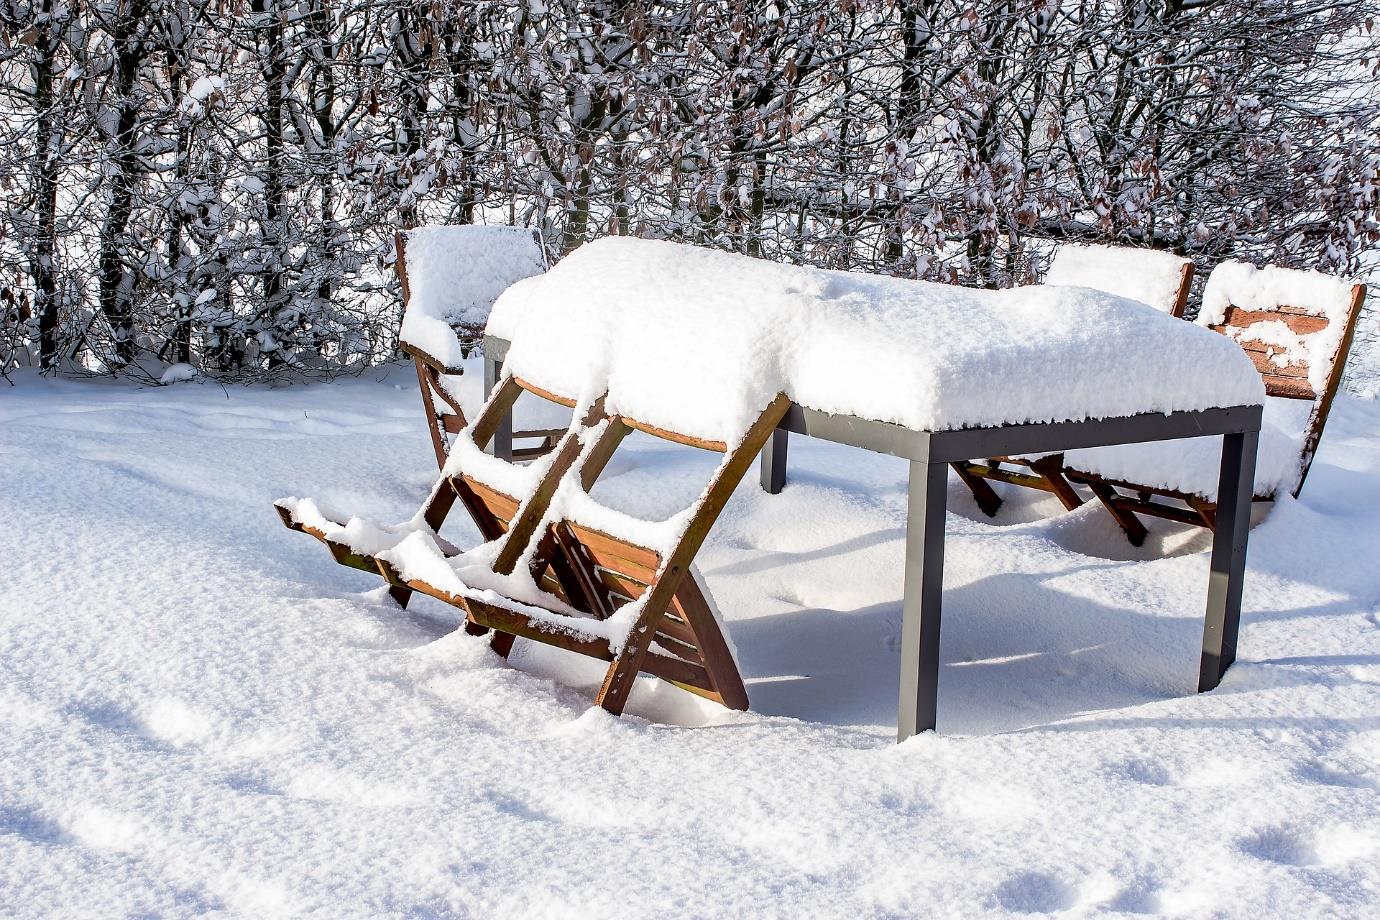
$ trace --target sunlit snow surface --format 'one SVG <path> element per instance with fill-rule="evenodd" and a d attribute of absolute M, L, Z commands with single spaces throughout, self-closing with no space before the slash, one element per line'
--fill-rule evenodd
<path fill-rule="evenodd" d="M 1340 399 L 1301 500 L 1281 502 L 1252 533 L 1240 659 L 1215 693 L 1193 696 L 1206 580 L 1206 535 L 1155 522 L 1146 548 L 1133 551 L 1098 506 L 1063 515 L 1043 499 L 1015 495 L 995 522 L 982 518 L 958 483 L 950 488 L 939 733 L 893 745 L 906 466 L 900 461 L 796 437 L 786 492 L 773 498 L 746 480 L 699 558 L 738 649 L 755 711 L 733 715 L 647 680 L 620 721 L 589 707 L 601 666 L 520 642 L 511 666 L 453 627 L 453 611 L 422 597 L 407 614 L 391 607 L 372 578 L 333 564 L 321 544 L 281 527 L 270 504 L 276 495 L 310 494 L 339 509 L 400 521 L 422 500 L 435 470 L 410 368 L 336 385 L 226 389 L 204 382 L 149 389 L 21 376 L 0 393 L 0 914 L 7 916 L 811 917 L 1177 914 L 1188 916 L 1377 916 L 1380 899 L 1380 405 Z M 691 500 L 716 458 L 637 437 L 614 460 L 596 494 L 613 506 L 655 517 Z M 442 532 L 463 545 L 475 534 L 459 519 Z M 465 385 L 475 405 L 478 367 Z"/>

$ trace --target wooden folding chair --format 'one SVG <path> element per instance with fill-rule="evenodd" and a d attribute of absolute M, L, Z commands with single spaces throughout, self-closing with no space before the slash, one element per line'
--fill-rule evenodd
<path fill-rule="evenodd" d="M 500 542 L 491 570 L 501 576 L 511 575 L 525 557 L 542 597 L 512 598 L 499 593 L 441 584 L 399 566 L 387 553 L 363 553 L 345 540 L 347 523 L 306 515 L 295 502 L 279 502 L 279 513 L 287 527 L 312 534 L 325 542 L 338 562 L 382 575 L 400 603 L 416 590 L 464 610 L 469 632 L 496 631 L 492 647 L 505 656 L 518 636 L 611 662 L 595 702 L 612 713 L 622 712 L 637 674 L 643 671 L 731 708 L 747 709 L 746 691 L 709 600 L 693 569 L 693 558 L 734 489 L 790 404 L 780 395 L 734 447 L 690 437 L 619 416 L 604 417 L 602 399 L 570 425 L 539 478 L 524 497 L 508 495 L 476 469 L 466 469 L 465 458 L 453 459 L 418 518 L 424 520 L 438 556 L 454 558 L 460 551 L 434 535 L 457 497 L 467 507 L 484 537 Z M 562 488 L 589 489 L 628 432 L 635 429 L 682 444 L 725 453 L 725 457 L 685 523 L 665 546 L 651 547 L 629 536 L 603 532 L 561 512 L 551 517 L 552 501 Z M 499 422 L 523 391 L 572 407 L 575 401 L 509 377 L 496 388 L 478 419 L 463 433 L 479 448 L 491 440 Z M 616 617 L 623 618 L 619 631 L 611 628 Z"/>
<path fill-rule="evenodd" d="M 1357 283 L 1349 287 L 1348 307 L 1339 315 L 1330 316 L 1311 304 L 1233 303 L 1226 309 L 1224 320 L 1209 327 L 1236 340 L 1249 355 L 1264 380 L 1266 395 L 1265 426 L 1261 433 L 1254 501 L 1272 501 L 1281 488 L 1297 497 L 1309 471 L 1340 382 L 1365 295 L 1365 284 Z M 1117 474 L 1118 467 L 1128 470 L 1144 465 L 1143 452 L 1161 450 L 1175 442 L 1073 451 L 1067 453 L 1065 474 L 1071 481 L 1087 485 L 1120 526 L 1133 545 L 1141 545 L 1148 533 L 1138 513 L 1210 529 L 1215 527 L 1216 497 L 1211 491 L 1216 483 L 1181 483 L 1181 488 L 1147 485 L 1130 476 Z M 1336 335 L 1337 344 L 1323 358 L 1323 374 L 1314 375 L 1307 359 L 1288 362 L 1262 331 L 1282 326 L 1302 344 Z M 1287 403 L 1311 402 L 1301 434 L 1287 428 L 1284 419 L 1292 414 Z M 1216 451 L 1216 438 L 1188 441 L 1193 450 Z M 1277 482 L 1273 473 L 1286 468 L 1292 476 Z M 1325 381 L 1316 391 L 1310 378 Z M 1176 471 L 1167 468 L 1162 475 L 1172 478 Z M 1292 274 L 1289 270 L 1274 268 L 1273 273 Z M 1339 290 L 1347 283 L 1336 279 Z M 1333 324 L 1341 324 L 1340 336 Z"/>
<path fill-rule="evenodd" d="M 400 342 L 400 348 L 414 360 L 425 414 L 438 466 L 443 468 L 449 448 L 449 439 L 466 425 L 465 415 L 455 391 L 449 386 L 450 381 L 464 374 L 463 367 L 451 365 L 430 353 L 419 343 L 409 341 L 404 337 Z M 561 430 L 538 429 L 513 432 L 514 440 L 537 440 L 536 445 L 514 446 L 513 459 L 523 461 L 542 456 L 553 448 Z M 405 311 L 410 308 L 411 297 L 406 254 L 407 232 L 397 231 L 394 236 L 395 248 L 394 272 L 399 281 Z M 456 330 L 461 341 L 477 343 L 484 330 L 478 328 Z M 534 244 L 545 265 L 545 250 L 536 231 L 532 231 L 527 243 Z M 453 255 L 457 259 L 473 258 L 477 255 L 461 246 Z M 464 241 L 464 235 L 456 234 L 457 242 Z M 492 239 L 486 237 L 483 242 L 492 246 Z M 451 232 L 464 229 L 452 227 Z"/>
<path fill-rule="evenodd" d="M 1137 300 L 1180 318 L 1186 308 L 1194 274 L 1193 261 L 1169 253 L 1126 247 L 1071 244 L 1062 244 L 1057 247 L 1043 283 L 1089 287 Z M 1064 475 L 1062 453 L 1038 457 L 996 457 L 978 461 L 957 461 L 951 466 L 972 493 L 980 509 L 989 517 L 995 516 L 1003 500 L 988 482 L 997 481 L 1054 494 L 1068 511 L 1080 507 L 1085 500 Z M 1173 278 L 1173 284 L 1150 283 L 1134 275 L 1127 263 L 1149 258 L 1160 263 L 1159 278 Z"/>

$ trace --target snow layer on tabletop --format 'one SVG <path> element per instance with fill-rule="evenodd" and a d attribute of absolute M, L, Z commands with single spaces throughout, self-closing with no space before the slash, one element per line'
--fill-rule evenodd
<path fill-rule="evenodd" d="M 1193 494 L 1216 502 L 1222 442 L 1221 437 L 1214 436 L 1073 450 L 1064 453 L 1066 467 L 1106 478 Z M 1254 494 L 1263 497 L 1293 491 L 1300 473 L 1304 423 L 1312 407 L 1312 402 L 1267 397 L 1257 451 Z"/>
<path fill-rule="evenodd" d="M 1306 363 L 1309 369 L 1309 384 L 1318 395 L 1325 389 L 1332 359 L 1344 333 L 1353 295 L 1353 282 L 1317 271 L 1304 271 L 1271 266 L 1259 268 L 1249 263 L 1232 260 L 1219 264 L 1209 276 L 1197 322 L 1202 325 L 1216 325 L 1224 322 L 1228 309 L 1233 306 L 1246 310 L 1270 310 L 1281 307 L 1289 307 L 1328 319 L 1328 325 L 1321 331 L 1308 335 L 1295 334 L 1283 321 L 1273 320 L 1254 323 L 1244 328 L 1228 327 L 1225 332 L 1237 342 L 1257 342 L 1271 347 L 1271 362 L 1281 367 Z"/>
<path fill-rule="evenodd" d="M 1043 284 L 1090 288 L 1144 303 L 1170 314 L 1176 306 L 1183 267 L 1191 261 L 1171 253 L 1149 249 L 1120 246 L 1069 244 L 1061 244 L 1057 249 L 1051 264 L 1043 280 Z"/>
<path fill-rule="evenodd" d="M 545 255 L 532 229 L 519 227 L 478 225 L 439 225 L 419 228 L 408 233 L 405 251 L 409 296 L 400 334 L 401 340 L 452 367 L 459 367 L 463 359 L 454 328 L 482 329 L 495 300 L 512 283 L 546 271 Z"/>
<path fill-rule="evenodd" d="M 734 443 L 779 391 L 810 408 L 931 430 L 1015 423 L 1069 420 L 1261 403 L 1264 388 L 1249 359 L 1228 340 L 1138 303 L 1090 289 L 1042 285 L 1004 291 L 987 291 L 887 277 L 783 265 L 692 246 L 622 237 L 586 244 L 546 274 L 515 283 L 496 302 L 487 332 L 512 342 L 506 365 L 512 373 L 559 392 L 580 393 L 607 381 L 612 411 L 684 433 Z"/>

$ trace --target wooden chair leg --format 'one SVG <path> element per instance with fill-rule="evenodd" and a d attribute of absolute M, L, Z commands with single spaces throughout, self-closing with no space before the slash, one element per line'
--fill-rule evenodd
<path fill-rule="evenodd" d="M 448 451 L 441 420 L 432 395 L 432 382 L 426 366 L 420 359 L 414 359 L 422 399 L 438 468 L 444 469 Z"/>
<path fill-rule="evenodd" d="M 1090 479 L 1087 483 L 1099 500 L 1125 533 L 1132 546 L 1142 546 L 1148 534 L 1146 527 L 1135 515 L 1121 506 L 1117 500 L 1119 496 L 1115 488 L 1103 482 Z"/>
<path fill-rule="evenodd" d="M 516 637 L 514 634 L 501 631 L 495 631 L 490 642 L 491 649 L 502 658 L 507 659 L 511 653 Z"/>
<path fill-rule="evenodd" d="M 1063 454 L 1051 454 L 1030 462 L 1031 469 L 1041 476 L 1049 486 L 1050 490 L 1061 502 L 1067 510 L 1075 510 L 1083 504 L 1084 500 L 1063 475 Z"/>
<path fill-rule="evenodd" d="M 711 682 L 723 705 L 730 709 L 745 711 L 750 707 L 747 692 L 729 647 L 710 608 L 698 590 L 686 590 L 677 593 L 672 605 L 693 631 L 700 656 Z M 685 580 L 691 582 L 693 575 Z"/>
<path fill-rule="evenodd" d="M 1202 499 L 1189 498 L 1185 501 L 1200 517 L 1205 527 L 1211 531 L 1215 531 L 1216 521 L 1216 504 Z"/>
<path fill-rule="evenodd" d="M 966 461 L 957 461 L 950 464 L 966 486 L 970 489 L 981 511 L 989 517 L 994 517 L 1002 504 L 1002 499 L 985 479 L 974 474 Z"/>
<path fill-rule="evenodd" d="M 660 608 L 652 615 L 650 608 L 644 608 L 637 622 L 630 631 L 623 647 L 610 666 L 594 702 L 615 716 L 622 714 L 655 632 L 653 625 L 666 611 Z"/>

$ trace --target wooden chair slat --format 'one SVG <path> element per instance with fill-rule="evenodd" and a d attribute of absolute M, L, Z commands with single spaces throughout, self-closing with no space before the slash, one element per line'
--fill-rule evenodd
<path fill-rule="evenodd" d="M 481 500 L 494 516 L 506 526 L 516 512 L 519 504 L 518 500 L 493 488 L 485 483 L 469 475 L 461 475 L 463 481 Z"/>
<path fill-rule="evenodd" d="M 535 385 L 528 381 L 517 377 L 513 377 L 514 382 L 522 389 L 550 402 L 572 408 L 577 404 L 575 399 L 561 395 Z"/>
<path fill-rule="evenodd" d="M 685 644 L 698 648 L 699 642 L 698 638 L 693 627 L 682 618 L 673 618 L 668 615 L 664 616 L 655 623 L 656 632 L 662 633 Z M 673 608 L 679 611 L 685 602 L 678 593 L 676 600 L 673 604 Z M 695 603 L 692 599 L 689 603 Z"/>
<path fill-rule="evenodd" d="M 667 430 L 663 428 L 626 417 L 621 417 L 623 423 L 629 427 L 667 441 L 723 454 L 727 449 L 725 442 L 700 438 Z"/>
<path fill-rule="evenodd" d="M 563 525 L 590 553 L 597 563 L 605 568 L 648 584 L 652 583 L 661 564 L 661 557 L 654 551 L 570 521 L 564 521 Z"/>
<path fill-rule="evenodd" d="M 597 576 L 606 590 L 612 594 L 623 597 L 630 601 L 635 600 L 646 590 L 647 584 L 640 580 L 630 577 L 624 573 L 609 569 L 595 559 L 591 559 L 594 563 Z"/>
<path fill-rule="evenodd" d="M 1270 373 L 1263 373 L 1262 377 L 1264 381 L 1266 392 L 1269 397 L 1294 399 L 1310 401 L 1316 398 L 1316 394 L 1306 379 Z"/>
<path fill-rule="evenodd" d="M 1324 330 L 1329 324 L 1328 318 L 1286 307 L 1278 307 L 1270 310 L 1256 309 L 1247 309 L 1234 306 L 1228 308 L 1224 322 L 1209 327 L 1221 333 L 1226 326 L 1244 329 L 1257 324 L 1267 322 L 1282 322 L 1293 332 L 1299 335 L 1315 334 Z"/>

